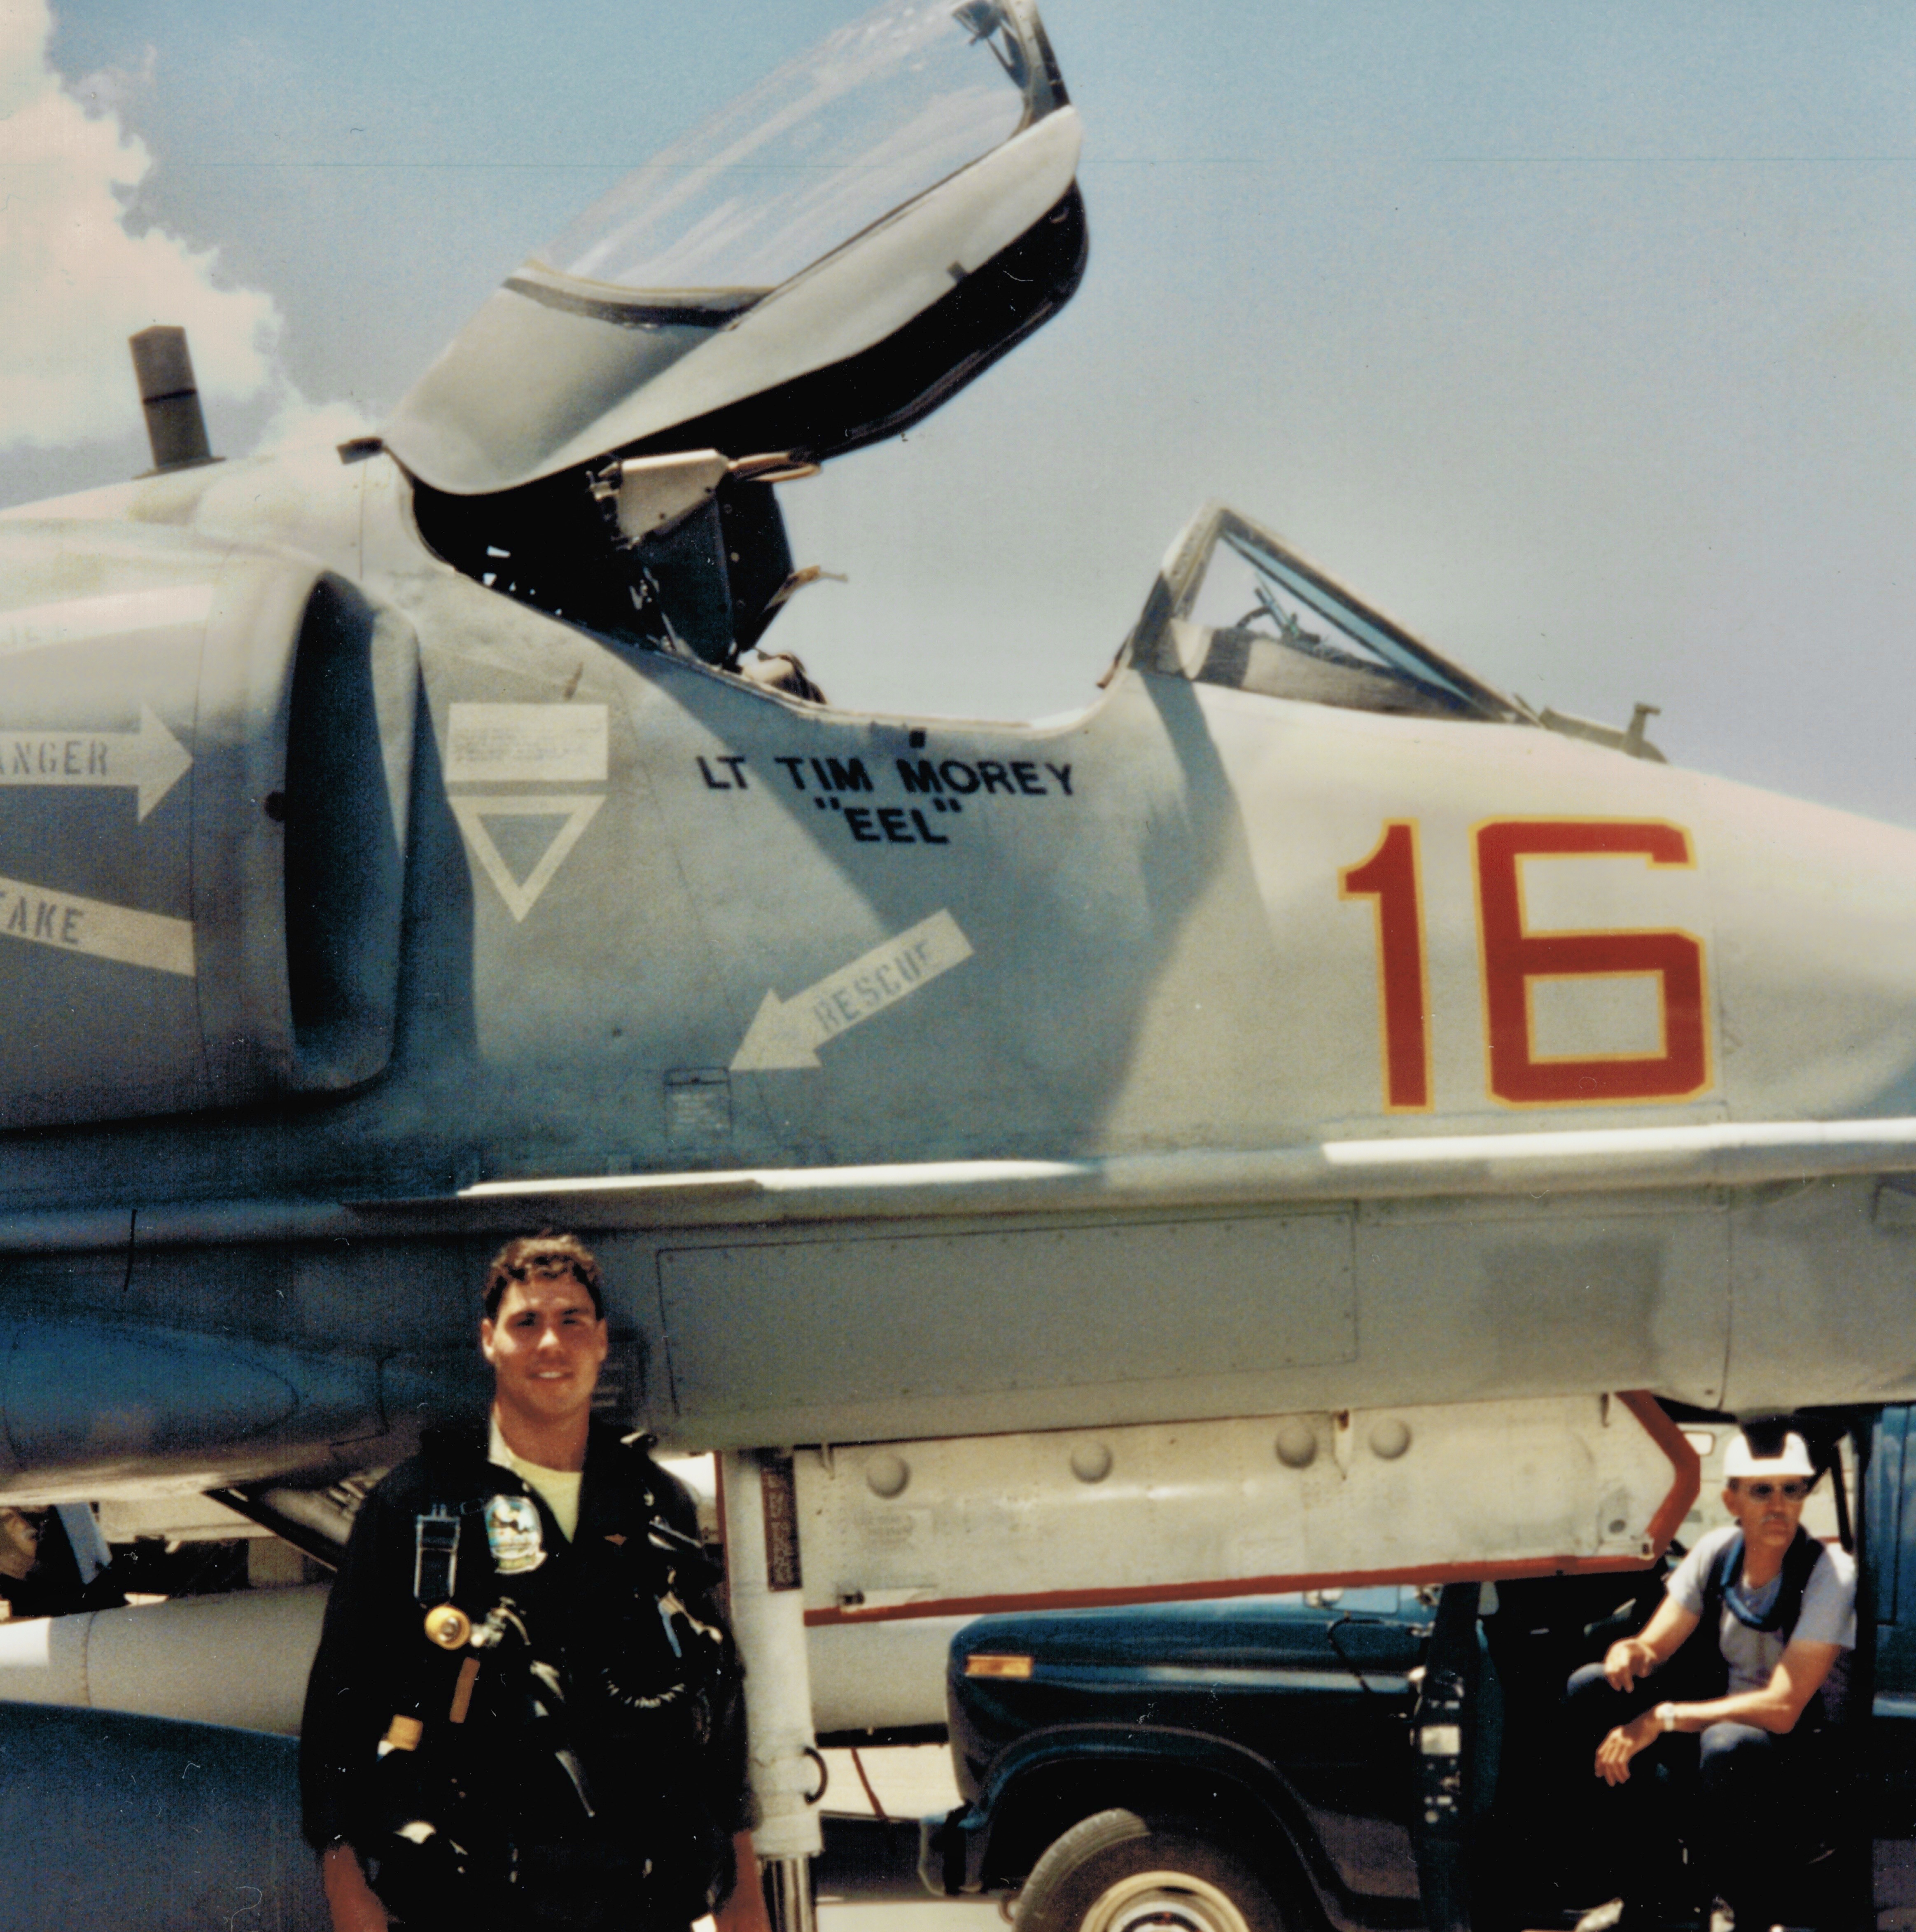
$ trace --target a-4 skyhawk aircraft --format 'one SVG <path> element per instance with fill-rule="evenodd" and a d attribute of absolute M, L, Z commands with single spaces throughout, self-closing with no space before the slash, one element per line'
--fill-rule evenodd
<path fill-rule="evenodd" d="M 846 712 L 757 646 L 799 590 L 778 497 L 815 465 L 909 427 L 1058 310 L 1086 262 L 1077 117 L 1027 0 L 894 0 L 671 148 L 509 278 L 371 439 L 313 454 L 197 460 L 190 402 L 157 380 L 154 474 L 0 518 L 0 1497 L 41 1504 L 215 1489 L 280 1526 L 327 1525 L 330 1486 L 394 1460 L 421 1414 L 469 1392 L 475 1282 L 501 1235 L 546 1221 L 580 1228 L 607 1264 L 623 1414 L 688 1449 L 791 1448 L 806 1606 L 814 1623 L 998 1602 L 1267 1587 L 1313 1578 L 1640 1562 L 1687 1508 L 1695 1463 L 1650 1394 L 1717 1412 L 1916 1396 L 1916 836 L 1672 768 L 1642 735 L 1531 710 L 1415 640 L 1245 515 L 1207 508 L 1177 540 L 1100 689 L 1080 714 L 1030 725 Z"/>

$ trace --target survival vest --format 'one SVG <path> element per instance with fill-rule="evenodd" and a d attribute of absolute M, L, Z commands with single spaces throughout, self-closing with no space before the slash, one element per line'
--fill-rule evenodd
<path fill-rule="evenodd" d="M 508 1471 L 468 1458 L 424 1458 L 428 1490 L 414 1515 L 412 1589 L 422 1630 L 413 1672 L 419 1694 L 387 1734 L 376 1774 L 385 1824 L 374 1884 L 403 1919 L 439 1923 L 451 1904 L 469 1900 L 481 1919 L 516 1894 L 548 1910 L 562 1898 L 577 1900 L 565 1922 L 586 1925 L 617 1897 L 621 1922 L 688 1922 L 710 1910 L 732 1882 L 730 1839 L 696 1803 L 691 1756 L 709 1748 L 740 1678 L 729 1633 L 686 1606 L 702 1601 L 716 1574 L 699 1544 L 674 1526 L 657 1500 L 664 1481 L 639 1439 L 613 1451 L 614 1490 L 621 1498 L 620 1532 L 548 1549 L 541 1506 Z"/>

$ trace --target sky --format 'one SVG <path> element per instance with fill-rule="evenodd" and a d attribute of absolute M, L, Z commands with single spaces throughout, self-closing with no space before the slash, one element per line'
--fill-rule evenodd
<path fill-rule="evenodd" d="M 776 628 L 838 702 L 883 711 L 1043 716 L 1087 702 L 1182 522 L 1208 496 L 1229 500 L 1419 635 L 1529 701 L 1621 724 L 1639 699 L 1661 706 L 1651 733 L 1675 762 L 1912 825 L 1916 805 L 1916 8 L 1833 0 L 1049 0 L 1045 18 L 1085 130 L 1090 266 L 1066 311 L 931 419 L 783 492 L 796 558 L 847 575 L 805 591 Z M 632 166 L 860 9 L 857 0 L 705 0 L 697 10 L 589 0 L 539 10 L 490 0 L 297 6 L 287 0 L 0 0 L 0 505 L 128 476 L 147 464 L 124 337 L 155 320 L 187 326 L 216 450 L 373 430 L 493 285 Z"/>

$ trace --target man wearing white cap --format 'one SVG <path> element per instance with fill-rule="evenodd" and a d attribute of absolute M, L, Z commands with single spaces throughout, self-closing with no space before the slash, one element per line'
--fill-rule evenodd
<path fill-rule="evenodd" d="M 1570 1679 L 1569 1710 L 1601 1736 L 1594 1772 L 1621 1801 L 1636 1769 L 1639 1795 L 1650 1766 L 1635 1762 L 1672 1735 L 1698 1736 L 1699 1802 L 1694 1823 L 1684 1834 L 1720 1900 L 1716 1924 L 1767 1928 L 1774 1916 L 1771 1895 L 1824 1781 L 1812 1742 L 1825 1715 L 1825 1691 L 1840 1656 L 1855 1646 L 1855 1561 L 1844 1551 L 1825 1546 L 1801 1528 L 1803 1507 L 1819 1473 L 1804 1437 L 1795 1431 L 1753 1426 L 1727 1447 L 1723 1502 L 1734 1522 L 1704 1537 L 1669 1578 L 1666 1597 L 1641 1634 L 1612 1644 L 1601 1664 L 1588 1666 Z M 1655 1826 L 1642 1803 L 1617 1802 L 1610 1824 L 1631 1828 L 1603 1833 L 1618 1854 L 1652 1867 L 1660 1848 L 1643 1839 Z M 1682 1656 L 1687 1698 L 1660 1697 L 1651 1681 L 1705 1623 L 1711 1627 L 1697 1649 Z M 1587 1932 L 1627 1919 L 1629 1893 L 1585 1917 Z"/>

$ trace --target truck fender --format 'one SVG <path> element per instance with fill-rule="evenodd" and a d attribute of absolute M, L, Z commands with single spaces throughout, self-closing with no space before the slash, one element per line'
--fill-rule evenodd
<path fill-rule="evenodd" d="M 947 1880 L 961 1870 L 963 1889 L 976 1890 L 1024 1876 L 1048 1844 L 1085 1817 L 1114 1808 L 1135 1810 L 1153 1824 L 1223 1812 L 1240 1822 L 1237 1834 L 1263 1847 L 1280 1838 L 1294 1866 L 1306 1866 L 1321 1886 L 1335 1893 L 1337 1877 L 1325 1866 L 1300 1800 L 1281 1774 L 1255 1753 L 1213 1736 L 1175 1727 L 1108 1726 L 1058 1726 L 1033 1732 L 1007 1750 L 994 1765 L 976 1799 L 936 1831 Z"/>

